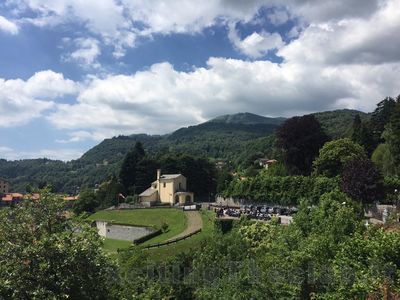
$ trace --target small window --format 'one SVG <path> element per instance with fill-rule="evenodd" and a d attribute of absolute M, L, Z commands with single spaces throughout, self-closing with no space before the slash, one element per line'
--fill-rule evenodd
<path fill-rule="evenodd" d="M 166 187 L 166 183 L 164 181 L 163 186 L 165 189 Z"/>

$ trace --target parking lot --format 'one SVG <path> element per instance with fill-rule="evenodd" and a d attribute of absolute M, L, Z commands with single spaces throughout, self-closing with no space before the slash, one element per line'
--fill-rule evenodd
<path fill-rule="evenodd" d="M 285 223 L 290 223 L 292 216 L 297 212 L 297 208 L 293 207 L 268 206 L 264 205 L 258 205 L 260 206 L 252 205 L 244 205 L 244 206 L 233 208 L 235 207 L 214 207 L 217 217 L 221 218 L 228 217 L 235 218 L 239 218 L 243 216 L 247 216 L 248 218 L 258 220 L 267 221 L 272 219 L 272 217 L 276 217 L 280 219 L 285 220 Z"/>

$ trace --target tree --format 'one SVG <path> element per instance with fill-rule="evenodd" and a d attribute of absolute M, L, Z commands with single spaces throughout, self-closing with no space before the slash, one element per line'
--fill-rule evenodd
<path fill-rule="evenodd" d="M 217 171 L 217 184 L 216 191 L 217 193 L 221 193 L 225 191 L 228 187 L 230 183 L 233 179 L 233 177 L 228 168 L 225 167 L 220 170 Z"/>
<path fill-rule="evenodd" d="M 362 144 L 360 143 L 361 139 L 361 136 L 360 136 L 362 129 L 362 123 L 361 119 L 359 115 L 356 115 L 354 118 L 353 122 L 352 131 L 352 140 L 357 143 Z"/>
<path fill-rule="evenodd" d="M 371 159 L 381 170 L 384 176 L 389 176 L 397 174 L 397 167 L 394 161 L 394 159 L 390 151 L 388 144 L 384 143 L 379 145 L 378 146 L 373 153 Z"/>
<path fill-rule="evenodd" d="M 211 193 L 215 195 L 217 182 L 216 181 L 216 172 L 215 165 L 205 158 L 195 157 L 185 154 L 167 154 L 158 159 L 158 161 L 163 173 L 180 173 L 187 178 L 187 189 L 195 194 L 195 198 L 202 198 L 205 200 L 209 198 Z"/>
<path fill-rule="evenodd" d="M 101 184 L 97 192 L 96 193 L 96 198 L 100 208 L 106 208 L 111 206 L 118 205 L 119 200 L 118 196 L 121 192 L 123 194 L 126 192 L 124 187 L 118 180 L 114 175 L 110 180 Z"/>
<path fill-rule="evenodd" d="M 137 141 L 133 149 L 127 153 L 122 163 L 119 175 L 119 179 L 127 191 L 133 192 L 134 186 L 136 183 L 137 169 L 137 165 L 145 156 L 145 152 L 141 143 Z"/>
<path fill-rule="evenodd" d="M 102 242 L 96 231 L 88 226 L 66 216 L 64 200 L 43 190 L 40 200 L 27 200 L 13 208 L 0 209 L 0 271 L 0 299 L 113 299 L 118 276 L 115 265 L 104 255 L 101 249 Z"/>
<path fill-rule="evenodd" d="M 392 114 L 391 115 L 390 120 L 386 127 L 385 132 L 384 130 L 383 136 L 391 154 L 392 155 L 395 166 L 399 166 L 400 164 L 400 102 L 398 102 Z"/>
<path fill-rule="evenodd" d="M 390 97 L 386 97 L 385 99 L 378 103 L 376 108 L 371 116 L 371 127 L 374 138 L 376 145 L 382 142 L 382 134 L 394 111 L 396 106 L 396 100 Z"/>
<path fill-rule="evenodd" d="M 354 234 L 351 239 L 346 240 L 340 247 L 342 251 L 338 251 L 333 261 L 333 264 L 336 271 L 332 279 L 333 284 L 331 297 L 325 299 L 395 299 L 395 296 L 391 297 L 387 290 L 398 291 L 398 271 L 400 267 L 400 235 L 392 231 L 387 231 L 382 228 L 378 228 L 374 226 L 370 226 L 366 232 Z"/>
<path fill-rule="evenodd" d="M 139 194 L 146 190 L 155 179 L 156 181 L 156 173 L 159 166 L 158 167 L 158 162 L 152 159 L 147 157 L 143 157 L 140 161 L 137 162 L 136 169 L 134 188 L 131 188 L 131 190 L 135 194 Z"/>
<path fill-rule="evenodd" d="M 320 175 L 329 177 L 333 177 L 341 174 L 343 167 L 347 161 L 357 158 L 360 159 L 365 159 L 367 158 L 363 147 L 347 138 L 336 140 L 325 143 L 323 147 L 320 150 L 318 158 L 313 162 L 314 172 L 316 175 Z"/>
<path fill-rule="evenodd" d="M 320 125 L 313 115 L 308 115 L 300 117 L 294 117 L 285 121 L 277 131 L 277 143 L 278 147 L 282 148 L 285 163 L 292 174 L 300 174 L 307 175 L 311 173 L 312 163 L 322 145 L 326 142 L 327 138 Z"/>
<path fill-rule="evenodd" d="M 373 131 L 372 131 L 370 123 L 366 121 L 362 122 L 360 116 L 356 115 L 353 122 L 352 133 L 351 139 L 356 143 L 364 147 L 368 155 L 371 155 L 374 150 L 376 147 L 376 145 L 373 139 Z"/>
<path fill-rule="evenodd" d="M 92 189 L 85 189 L 81 191 L 79 195 L 79 199 L 73 204 L 73 209 L 76 214 L 80 214 L 83 212 L 87 212 L 91 213 L 95 211 L 95 210 L 99 205 L 98 200 L 95 193 Z"/>
<path fill-rule="evenodd" d="M 367 205 L 383 199 L 384 195 L 383 177 L 381 173 L 374 163 L 368 159 L 357 159 L 347 162 L 341 175 L 340 186 L 342 191 L 349 195 L 353 199 L 361 202 L 365 206 Z"/>

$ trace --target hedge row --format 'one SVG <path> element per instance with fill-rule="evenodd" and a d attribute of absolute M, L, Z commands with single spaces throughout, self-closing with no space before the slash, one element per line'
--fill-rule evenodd
<path fill-rule="evenodd" d="M 321 195 L 338 188 L 338 179 L 336 178 L 297 176 L 271 176 L 261 173 L 259 175 L 245 179 L 237 179 L 233 180 L 223 194 L 226 197 L 232 197 L 238 199 L 245 199 L 250 201 L 268 203 L 282 205 L 298 205 L 301 199 L 308 199 L 313 203 L 317 203 Z"/>
<path fill-rule="evenodd" d="M 320 196 L 337 188 L 338 188 L 338 178 L 300 176 L 273 176 L 261 173 L 258 176 L 241 179 L 238 178 L 232 181 L 226 190 L 224 191 L 223 196 L 239 199 L 243 199 L 256 202 L 268 203 L 282 205 L 297 205 L 301 199 L 306 199 L 314 203 L 318 203 Z M 400 177 L 386 177 L 384 181 L 385 195 L 384 203 L 395 203 L 400 200 Z"/>

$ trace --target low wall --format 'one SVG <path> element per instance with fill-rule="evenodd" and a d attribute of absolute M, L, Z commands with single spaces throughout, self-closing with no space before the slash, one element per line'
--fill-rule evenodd
<path fill-rule="evenodd" d="M 240 207 L 240 206 L 245 204 L 245 200 L 240 199 L 242 200 L 231 198 L 226 198 L 219 196 L 215 198 L 215 204 L 222 206 L 236 207 Z"/>
<path fill-rule="evenodd" d="M 112 239 L 129 241 L 133 242 L 135 240 L 140 239 L 146 236 L 155 232 L 154 228 L 144 227 L 138 227 L 134 226 L 122 225 L 112 224 L 105 221 L 96 221 L 96 226 L 98 229 L 99 235 L 103 236 L 103 237 Z"/>

